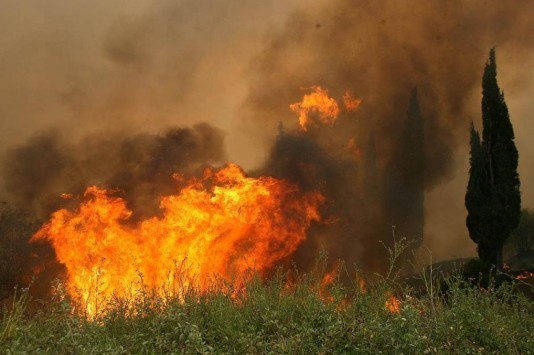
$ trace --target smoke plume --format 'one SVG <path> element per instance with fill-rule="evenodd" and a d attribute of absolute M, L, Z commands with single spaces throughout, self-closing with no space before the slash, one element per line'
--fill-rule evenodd
<path fill-rule="evenodd" d="M 126 198 L 137 217 L 141 218 L 154 215 L 158 210 L 160 197 L 170 194 L 179 188 L 179 182 L 172 177 L 174 173 L 189 175 L 198 174 L 205 165 L 218 165 L 226 161 L 226 153 L 223 142 L 224 134 L 219 130 L 203 122 L 190 128 L 171 128 L 160 134 L 139 134 L 131 136 L 90 136 L 80 141 L 71 142 L 52 131 L 33 137 L 25 144 L 8 151 L 2 165 L 4 190 L 7 199 L 13 204 L 22 208 L 31 209 L 36 216 L 46 218 L 63 203 L 60 194 L 80 195 L 90 184 L 116 190 Z"/>

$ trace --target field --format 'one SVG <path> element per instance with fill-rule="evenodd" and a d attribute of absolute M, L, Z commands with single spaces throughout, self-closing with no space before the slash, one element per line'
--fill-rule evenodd
<path fill-rule="evenodd" d="M 474 353 L 527 354 L 534 352 L 534 304 L 518 288 L 533 288 L 521 279 L 495 287 L 492 283 L 486 288 L 464 282 L 457 274 L 443 278 L 421 275 L 420 289 L 408 288 L 394 279 L 381 278 L 362 286 L 361 281 L 348 282 L 327 282 L 317 273 L 310 273 L 288 283 L 287 274 L 282 273 L 267 283 L 254 278 L 240 290 L 216 291 L 200 294 L 191 290 L 178 297 L 161 297 L 145 293 L 127 302 L 117 300 L 108 304 L 106 311 L 90 319 L 73 310 L 59 285 L 56 291 L 56 300 L 38 304 L 21 291 L 3 311 L 0 326 L 0 353 L 162 353 L 294 353 L 415 353 L 470 354 Z"/>

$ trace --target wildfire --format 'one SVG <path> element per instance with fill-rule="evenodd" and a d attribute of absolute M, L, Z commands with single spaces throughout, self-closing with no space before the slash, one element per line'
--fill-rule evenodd
<path fill-rule="evenodd" d="M 345 107 L 346 111 L 351 112 L 352 112 L 356 111 L 359 107 L 362 101 L 362 100 L 355 98 L 350 91 L 346 91 L 343 97 Z"/>
<path fill-rule="evenodd" d="M 127 299 L 147 289 L 158 293 L 171 290 L 180 295 L 184 287 L 194 287 L 201 292 L 208 291 L 219 278 L 237 287 L 253 270 L 261 275 L 266 273 L 279 261 L 289 256 L 306 237 L 306 232 L 312 221 L 321 220 L 318 209 L 324 199 L 318 192 L 303 193 L 294 185 L 286 181 L 268 177 L 248 178 L 237 165 L 230 164 L 219 170 L 206 170 L 202 178 L 187 181 L 187 186 L 176 194 L 161 198 L 162 215 L 136 223 L 129 221 L 132 214 L 123 199 L 111 196 L 111 192 L 92 186 L 85 191 L 84 200 L 76 211 L 60 210 L 54 213 L 50 221 L 35 234 L 31 241 L 47 240 L 53 245 L 58 261 L 65 265 L 67 272 L 66 289 L 77 305 L 90 316 L 96 314 L 104 301 L 113 296 Z"/>
<path fill-rule="evenodd" d="M 303 131 L 307 131 L 308 127 L 314 125 L 318 121 L 324 124 L 333 125 L 337 120 L 341 110 L 340 105 L 337 100 L 329 96 L 328 90 L 324 89 L 319 86 L 314 86 L 310 89 L 314 91 L 304 96 L 301 102 L 294 103 L 289 106 L 291 110 L 298 114 L 300 127 Z M 362 101 L 362 100 L 353 97 L 350 91 L 346 91 L 343 97 L 343 101 L 346 112 L 353 112 L 357 110 Z"/>
<path fill-rule="evenodd" d="M 333 124 L 337 120 L 340 110 L 339 106 L 336 100 L 330 97 L 327 90 L 323 89 L 319 86 L 312 86 L 313 92 L 304 96 L 301 102 L 292 104 L 288 107 L 299 115 L 299 122 L 302 130 L 306 131 L 308 127 L 314 123 L 311 114 L 324 124 Z"/>

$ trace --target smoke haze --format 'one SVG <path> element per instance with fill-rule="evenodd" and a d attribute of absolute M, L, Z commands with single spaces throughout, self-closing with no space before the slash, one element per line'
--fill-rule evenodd
<path fill-rule="evenodd" d="M 279 2 L 251 1 L 124 1 L 2 1 L 0 19 L 6 29 L 0 33 L 0 148 L 5 152 L 1 172 L 4 200 L 34 210 L 42 217 L 58 206 L 57 196 L 63 192 L 78 193 L 89 183 L 121 189 L 140 216 L 153 214 L 155 196 L 169 192 L 174 171 L 193 174 L 206 164 L 219 165 L 230 159 L 258 174 L 276 175 L 298 182 L 304 188 L 320 188 L 331 200 L 326 213 L 342 220 L 335 228 L 314 230 L 312 241 L 303 250 L 336 244 L 333 255 L 370 264 L 374 255 L 368 253 L 391 225 L 377 210 L 381 198 L 366 192 L 364 160 L 347 153 L 346 144 L 352 137 L 364 156 L 372 131 L 376 140 L 376 167 L 382 181 L 398 147 L 412 88 L 417 87 L 425 129 L 426 172 L 425 177 L 425 244 L 437 259 L 474 254 L 474 247 L 467 235 L 463 198 L 467 181 L 469 121 L 480 121 L 480 84 L 483 67 L 490 47 L 497 46 L 498 75 L 516 132 L 524 206 L 534 207 L 534 165 L 534 147 L 529 143 L 534 90 L 534 3 L 530 1 L 407 1 L 400 0 L 360 1 L 338 0 L 310 2 L 297 0 Z M 328 89 L 333 97 L 340 98 L 347 89 L 363 101 L 359 111 L 342 115 L 335 127 L 318 127 L 305 134 L 296 132 L 298 121 L 288 105 L 299 101 L 308 88 L 316 84 Z M 287 134 L 276 131 L 282 121 Z M 350 242 L 354 251 L 343 251 Z"/>

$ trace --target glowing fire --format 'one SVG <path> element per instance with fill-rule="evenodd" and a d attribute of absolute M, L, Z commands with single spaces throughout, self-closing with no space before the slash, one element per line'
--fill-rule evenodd
<path fill-rule="evenodd" d="M 524 279 L 533 278 L 534 276 L 534 272 L 524 271 L 515 277 L 517 279 Z"/>
<path fill-rule="evenodd" d="M 391 294 L 388 299 L 385 303 L 385 308 L 391 313 L 395 314 L 399 314 L 400 312 L 400 306 L 401 304 L 399 300 L 392 294 Z"/>
<path fill-rule="evenodd" d="M 318 209 L 324 199 L 318 192 L 302 193 L 295 184 L 269 177 L 248 178 L 237 165 L 230 164 L 217 171 L 207 169 L 202 178 L 187 181 L 188 185 L 176 194 L 161 199 L 162 216 L 135 223 L 129 220 L 132 215 L 123 199 L 111 196 L 110 192 L 93 186 L 86 190 L 83 202 L 76 211 L 60 210 L 54 213 L 51 219 L 31 240 L 49 240 L 55 249 L 58 261 L 65 265 L 67 272 L 66 289 L 79 308 L 91 316 L 98 312 L 101 303 L 112 296 L 128 299 L 146 289 L 159 293 L 173 290 L 179 295 L 187 287 L 195 287 L 201 292 L 208 291 L 219 278 L 237 287 L 253 270 L 261 275 L 266 273 L 279 261 L 289 256 L 306 237 L 306 232 L 311 223 L 320 219 Z"/>
<path fill-rule="evenodd" d="M 323 123 L 328 124 L 333 124 L 337 120 L 340 110 L 339 106 L 336 100 L 330 97 L 327 90 L 323 89 L 319 86 L 314 86 L 312 93 L 304 95 L 304 96 L 301 102 L 291 104 L 289 108 L 299 115 L 299 121 L 301 129 L 305 131 L 310 125 L 314 124 L 312 116 L 316 118 Z"/>
<path fill-rule="evenodd" d="M 345 107 L 346 111 L 351 112 L 352 112 L 356 111 L 359 107 L 362 101 L 363 100 L 358 99 L 354 97 L 353 96 L 350 91 L 346 91 L 343 97 Z"/>
<path fill-rule="evenodd" d="M 318 123 L 333 125 L 337 120 L 341 110 L 340 105 L 337 100 L 329 96 L 328 90 L 324 89 L 319 86 L 313 86 L 311 93 L 304 95 L 304 96 L 301 102 L 294 103 L 289 106 L 291 110 L 298 114 L 299 118 L 300 129 L 306 132 L 309 127 Z M 343 103 L 346 112 L 355 112 L 363 101 L 354 97 L 353 96 L 350 91 L 346 91 L 343 97 Z"/>

